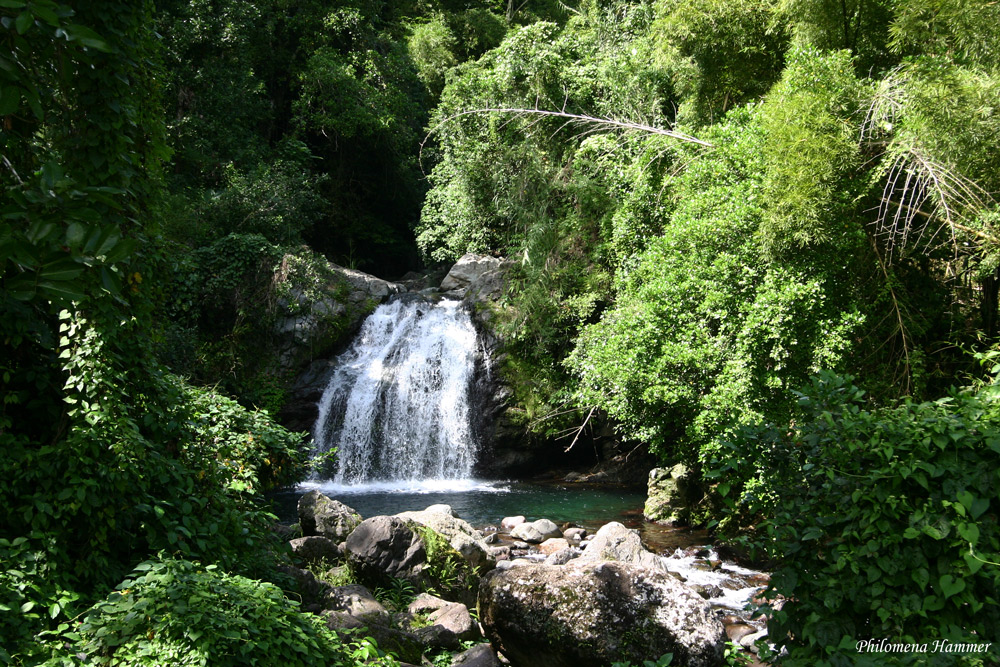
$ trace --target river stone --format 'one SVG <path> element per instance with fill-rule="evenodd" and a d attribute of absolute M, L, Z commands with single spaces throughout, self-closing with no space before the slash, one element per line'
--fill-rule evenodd
<path fill-rule="evenodd" d="M 355 573 L 363 583 L 379 586 L 388 585 L 392 579 L 404 579 L 418 585 L 424 581 L 423 573 L 427 558 L 423 542 L 406 521 L 395 516 L 376 516 L 363 521 L 347 538 L 344 544 L 344 551 Z"/>
<path fill-rule="evenodd" d="M 436 626 L 440 626 L 452 633 L 461 641 L 468 641 L 482 638 L 478 626 L 472 618 L 466 605 L 459 603 L 450 603 L 445 606 L 431 613 L 427 618 Z"/>
<path fill-rule="evenodd" d="M 316 489 L 307 493 L 300 498 L 298 504 L 298 512 L 301 528 L 304 536 L 320 535 L 341 544 L 347 537 L 361 522 L 362 518 L 356 511 L 340 502 L 329 498 Z"/>
<path fill-rule="evenodd" d="M 396 516 L 402 519 L 412 521 L 432 529 L 446 538 L 451 546 L 473 567 L 483 572 L 493 568 L 495 562 L 482 533 L 463 520 L 454 516 L 449 505 L 434 505 L 422 511 L 399 512 Z"/>
<path fill-rule="evenodd" d="M 627 528 L 623 524 L 616 522 L 611 522 L 600 528 L 587 545 L 581 557 L 582 560 L 619 561 L 629 563 L 649 569 L 666 572 L 667 568 L 662 559 L 644 548 L 637 533 Z"/>
<path fill-rule="evenodd" d="M 579 544 L 587 534 L 586 528 L 572 527 L 563 531 L 563 537 L 572 543 Z"/>
<path fill-rule="evenodd" d="M 647 520 L 668 525 L 685 524 L 690 521 L 690 508 L 699 498 L 697 485 L 693 480 L 689 470 L 684 464 L 678 464 L 670 468 L 654 468 L 649 472 L 647 488 L 647 499 L 644 506 L 644 516 Z"/>
<path fill-rule="evenodd" d="M 408 606 L 407 611 L 412 614 L 426 613 L 436 611 L 453 603 L 447 601 L 427 593 L 420 593 Z"/>
<path fill-rule="evenodd" d="M 501 521 L 501 528 L 504 530 L 509 531 L 518 525 L 525 523 L 526 519 L 523 515 L 516 515 L 518 516 L 504 517 Z"/>
<path fill-rule="evenodd" d="M 326 596 L 325 605 L 328 610 L 346 613 L 367 623 L 388 623 L 390 616 L 388 610 L 380 603 L 374 597 L 368 589 L 361 585 L 354 584 L 344 586 L 334 587 Z"/>
<path fill-rule="evenodd" d="M 278 565 L 278 571 L 291 578 L 294 582 L 294 590 L 299 596 L 304 611 L 320 611 L 323 607 L 322 602 L 331 588 L 328 584 L 316 578 L 314 574 L 308 570 L 288 565 Z"/>
<path fill-rule="evenodd" d="M 324 561 L 328 563 L 334 563 L 341 555 L 337 544 L 328 538 L 316 535 L 292 539 L 289 543 L 293 553 L 300 560 L 307 563 L 318 563 Z"/>
<path fill-rule="evenodd" d="M 466 651 L 453 657 L 452 662 L 452 667 L 499 667 L 500 663 L 497 658 L 492 648 L 489 644 L 479 644 L 472 647 Z"/>
<path fill-rule="evenodd" d="M 480 620 L 493 646 L 505 656 L 513 667 L 603 667 L 617 661 L 640 662 L 673 652 L 675 667 L 707 667 L 720 664 L 726 634 L 706 602 L 667 574 L 621 562 L 596 562 L 577 559 L 565 565 L 555 566 L 534 564 L 491 573 L 482 580 L 479 598 Z"/>
<path fill-rule="evenodd" d="M 551 521 L 547 519 L 540 519 L 530 523 L 523 523 L 516 526 L 511 530 L 511 537 L 530 543 L 538 544 L 550 538 L 562 537 L 562 534 L 558 527 Z"/>
<path fill-rule="evenodd" d="M 555 553 L 561 550 L 569 548 L 569 542 L 563 538 L 550 538 L 538 545 L 538 552 L 547 556 Z"/>

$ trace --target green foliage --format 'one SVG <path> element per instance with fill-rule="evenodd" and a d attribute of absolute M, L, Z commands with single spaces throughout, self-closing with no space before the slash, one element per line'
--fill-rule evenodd
<path fill-rule="evenodd" d="M 65 651 L 65 658 L 53 660 L 46 664 L 73 664 L 68 653 L 84 653 L 92 664 L 147 665 L 168 663 L 178 665 L 313 665 L 319 662 L 332 665 L 352 665 L 351 650 L 318 616 L 303 613 L 273 585 L 225 573 L 212 565 L 204 566 L 184 560 L 165 559 L 144 562 L 109 595 L 86 612 L 78 625 L 65 627 L 62 637 L 72 642 Z"/>
<path fill-rule="evenodd" d="M 781 20 L 789 25 L 794 43 L 823 50 L 849 50 L 856 59 L 858 74 L 872 74 L 892 66 L 896 61 L 889 49 L 889 25 L 892 18 L 892 2 L 887 0 L 782 0 L 778 5 Z"/>
<path fill-rule="evenodd" d="M 377 587 L 373 592 L 374 597 L 388 609 L 393 612 L 404 611 L 408 606 L 416 597 L 418 593 L 417 588 L 410 582 L 404 579 L 393 578 L 387 587 Z"/>
<path fill-rule="evenodd" d="M 478 583 L 478 574 L 458 552 L 453 548 L 445 537 L 428 527 L 416 525 L 415 529 L 423 543 L 427 558 L 427 565 L 425 571 L 428 576 L 427 592 L 446 599 L 474 600 Z M 407 590 L 398 595 L 401 597 L 408 596 L 411 592 Z"/>
<path fill-rule="evenodd" d="M 285 248 L 273 244 L 260 235 L 230 234 L 192 252 L 175 246 L 163 261 L 168 272 L 167 291 L 160 296 L 166 321 L 157 350 L 160 359 L 176 372 L 198 384 L 218 385 L 243 403 L 277 413 L 283 404 L 289 367 L 325 353 L 342 338 L 359 307 L 347 303 L 349 284 L 325 258 L 304 246 Z M 317 331 L 299 357 L 282 360 L 277 329 L 281 317 L 308 317 Z"/>
<path fill-rule="evenodd" d="M 890 46 L 894 52 L 905 54 L 927 54 L 939 56 L 950 56 L 961 63 L 995 67 L 1000 46 L 995 26 L 1000 25 L 1000 10 L 995 4 L 964 0 L 900 0 L 895 3 L 893 20 L 890 26 Z"/>
<path fill-rule="evenodd" d="M 852 62 L 848 52 L 824 53 L 793 48 L 780 83 L 771 90 L 762 108 L 762 122 L 766 140 L 763 147 L 766 172 L 763 195 L 768 209 L 761 231 L 764 250 L 776 255 L 826 242 L 844 233 L 851 222 L 845 206 L 852 203 L 852 191 L 845 187 L 845 179 L 860 163 L 855 123 L 851 117 L 857 115 L 859 84 L 854 76 Z"/>
<path fill-rule="evenodd" d="M 686 459 L 689 463 L 732 423 L 756 420 L 760 415 L 787 413 L 788 402 L 777 389 L 796 385 L 821 368 L 843 363 L 855 343 L 854 335 L 866 318 L 856 296 L 845 290 L 835 271 L 825 274 L 807 261 L 771 263 L 760 249 L 758 232 L 765 215 L 763 144 L 766 139 L 757 110 L 730 114 L 727 124 L 715 126 L 707 136 L 719 147 L 712 153 L 690 163 L 669 195 L 676 203 L 660 234 L 616 276 L 617 297 L 614 307 L 603 314 L 601 321 L 585 328 L 567 364 L 580 377 L 579 403 L 602 407 L 620 422 L 624 436 L 645 441 L 668 459 Z M 845 261 L 857 252 L 856 239 L 837 238 L 838 254 Z"/>
<path fill-rule="evenodd" d="M 728 110 L 762 96 L 776 80 L 782 69 L 782 57 L 787 44 L 787 34 L 783 26 L 775 25 L 776 2 L 760 0 L 742 0 L 738 2 L 726 2 L 719 0 L 697 0 L 693 1 L 661 0 L 657 5 L 657 23 L 654 29 L 663 36 L 658 45 L 658 55 L 678 80 L 678 91 L 685 107 L 681 113 L 689 123 L 707 123 L 719 119 Z"/>
<path fill-rule="evenodd" d="M 458 63 L 455 54 L 457 40 L 443 16 L 436 16 L 426 22 L 417 24 L 412 27 L 407 43 L 408 52 L 417 69 L 418 76 L 434 97 L 439 96 L 443 87 L 447 70 Z"/>
<path fill-rule="evenodd" d="M 206 199 L 198 204 L 193 214 L 202 226 L 214 236 L 232 234 L 257 234 L 276 244 L 295 244 L 323 218 L 324 204 L 319 189 L 324 177 L 312 175 L 298 164 L 277 161 L 258 167 L 250 173 L 241 173 L 231 164 L 224 169 L 224 187 L 220 190 L 207 193 Z"/>
<path fill-rule="evenodd" d="M 986 640 L 1000 623 L 998 599 L 1000 548 L 1000 529 L 992 505 L 998 496 L 997 466 L 1000 455 L 1000 416 L 997 385 L 959 391 L 932 403 L 907 402 L 879 410 L 865 409 L 860 391 L 850 378 L 821 373 L 801 395 L 794 421 L 749 426 L 735 434 L 712 464 L 731 511 L 765 517 L 747 542 L 764 556 L 778 558 L 766 596 L 787 598 L 780 609 L 768 607 L 771 636 L 791 634 L 793 664 L 818 664 L 852 652 L 858 639 L 889 636 L 903 643 L 924 643 L 930 638 L 973 641 Z"/>

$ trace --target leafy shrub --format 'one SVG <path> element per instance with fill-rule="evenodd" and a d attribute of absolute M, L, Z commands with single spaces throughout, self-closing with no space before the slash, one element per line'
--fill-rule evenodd
<path fill-rule="evenodd" d="M 78 626 L 63 636 L 73 642 L 72 653 L 86 655 L 92 665 L 149 665 L 156 664 L 216 666 L 253 664 L 260 665 L 354 665 L 352 654 L 358 647 L 345 646 L 337 633 L 327 628 L 320 617 L 300 612 L 297 604 L 288 600 L 276 586 L 223 572 L 212 565 L 204 566 L 184 560 L 166 559 L 144 562 L 104 600 L 94 605 Z M 379 660 L 368 664 L 391 665 L 394 661 Z"/>
<path fill-rule="evenodd" d="M 318 191 L 324 179 L 310 174 L 302 165 L 278 160 L 258 167 L 244 174 L 231 164 L 226 167 L 224 187 L 208 193 L 203 201 L 198 203 L 195 213 L 206 230 L 209 239 L 228 234 L 259 234 L 275 245 L 300 243 L 304 232 L 309 231 L 323 216 L 324 203 Z"/>
<path fill-rule="evenodd" d="M 865 410 L 862 391 L 848 378 L 827 373 L 818 375 L 800 396 L 794 421 L 747 426 L 736 434 L 713 463 L 720 491 L 728 497 L 730 512 L 763 517 L 753 534 L 742 539 L 760 554 L 778 562 L 766 594 L 771 637 L 790 636 L 791 658 L 782 664 L 856 664 L 865 657 L 853 654 L 857 640 L 884 637 L 903 643 L 925 643 L 934 638 L 964 643 L 992 640 L 1000 623 L 1000 537 L 996 504 L 1000 489 L 1000 384 L 957 391 L 935 402 L 916 403 L 908 400 L 896 407 Z M 784 596 L 783 606 L 773 603 Z"/>
<path fill-rule="evenodd" d="M 769 261 L 760 248 L 759 232 L 765 213 L 762 149 L 766 136 L 759 122 L 760 107 L 739 109 L 705 135 L 717 145 L 714 151 L 697 159 L 680 157 L 689 164 L 666 193 L 646 192 L 651 201 L 630 208 L 629 215 L 646 216 L 658 211 L 660 236 L 644 241 L 645 250 L 623 261 L 615 280 L 617 300 L 596 322 L 584 327 L 566 364 L 581 379 L 577 400 L 582 405 L 598 405 L 620 422 L 620 432 L 628 438 L 645 441 L 662 457 L 692 463 L 732 424 L 787 414 L 791 404 L 780 389 L 796 386 L 820 369 L 844 363 L 867 316 L 863 301 L 830 265 L 817 266 L 818 253 L 779 263 Z M 850 261 L 854 271 L 865 270 L 865 256 L 858 253 L 858 238 L 844 234 L 827 251 Z M 626 229 L 644 226 L 616 218 L 615 225 Z M 654 196 L 674 200 L 671 207 L 658 207 Z"/>

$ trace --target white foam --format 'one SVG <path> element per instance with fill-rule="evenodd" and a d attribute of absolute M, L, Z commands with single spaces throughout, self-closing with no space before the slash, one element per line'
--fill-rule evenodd
<path fill-rule="evenodd" d="M 394 480 L 347 484 L 339 483 L 332 480 L 311 480 L 299 484 L 298 488 L 303 491 L 318 490 L 329 496 L 368 494 L 377 493 L 412 494 L 429 494 L 475 492 L 496 493 L 509 493 L 510 489 L 506 482 L 502 482 L 471 479 L 428 479 L 424 480 Z"/>

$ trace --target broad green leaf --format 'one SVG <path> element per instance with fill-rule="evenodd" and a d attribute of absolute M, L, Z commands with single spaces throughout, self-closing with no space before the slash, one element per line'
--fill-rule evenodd
<path fill-rule="evenodd" d="M 34 298 L 36 293 L 36 277 L 34 273 L 30 273 L 15 277 L 4 282 L 4 286 L 9 295 L 16 300 L 21 301 L 28 301 Z"/>
<path fill-rule="evenodd" d="M 74 279 L 81 275 L 84 269 L 80 264 L 69 258 L 64 258 L 45 264 L 39 272 L 39 277 L 44 280 L 53 281 L 66 281 Z"/>
<path fill-rule="evenodd" d="M 134 251 L 136 244 L 133 239 L 122 239 L 118 238 L 118 242 L 112 246 L 109 250 L 103 253 L 98 253 L 105 255 L 105 261 L 112 264 L 120 261 L 126 258 Z"/>
<path fill-rule="evenodd" d="M 77 41 L 85 46 L 104 52 L 110 52 L 111 50 L 107 43 L 93 30 L 85 26 L 76 24 L 73 24 L 66 27 L 66 31 L 69 36 L 71 41 Z"/>
<path fill-rule="evenodd" d="M 9 8 L 14 9 L 23 8 L 26 4 L 26 2 L 19 0 L 0 0 L 0 7 L 5 8 Z"/>
<path fill-rule="evenodd" d="M 956 579 L 951 575 L 945 575 L 940 578 L 939 583 L 941 591 L 944 593 L 945 598 L 949 598 L 963 591 L 966 587 L 965 581 L 962 579 Z"/>
<path fill-rule="evenodd" d="M 978 519 L 982 514 L 986 512 L 989 507 L 990 501 L 986 498 L 976 498 L 973 502 L 969 510 L 970 512 L 970 516 L 974 519 Z"/>
<path fill-rule="evenodd" d="M 39 3 L 37 2 L 32 4 L 32 9 L 37 17 L 53 27 L 59 27 L 59 18 L 53 10 L 45 7 Z"/>
<path fill-rule="evenodd" d="M 78 222 L 73 222 L 68 226 L 66 234 L 66 243 L 70 246 L 78 246 L 82 244 L 86 236 L 86 228 Z"/>
<path fill-rule="evenodd" d="M 971 551 L 963 555 L 963 558 L 969 570 L 970 574 L 975 574 L 981 569 L 984 564 L 982 560 L 976 558 Z"/>
<path fill-rule="evenodd" d="M 87 296 L 80 285 L 70 282 L 61 282 L 39 281 L 38 286 L 39 290 L 48 296 L 54 301 L 69 301 L 74 302 L 82 300 Z"/>
<path fill-rule="evenodd" d="M 972 545 L 976 545 L 980 536 L 980 531 L 977 525 L 969 523 L 961 523 L 957 525 L 957 532 L 967 541 Z"/>
<path fill-rule="evenodd" d="M 31 26 L 34 22 L 34 18 L 33 14 L 26 10 L 18 16 L 15 22 L 15 27 L 18 33 L 23 35 Z"/>

